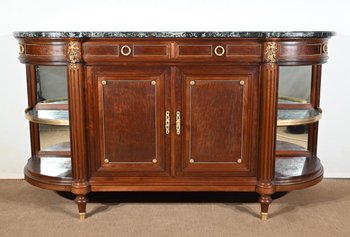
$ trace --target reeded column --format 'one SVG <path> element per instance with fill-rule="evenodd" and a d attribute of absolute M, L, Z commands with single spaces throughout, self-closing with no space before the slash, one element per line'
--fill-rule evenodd
<path fill-rule="evenodd" d="M 86 148 L 87 141 L 86 140 L 86 120 L 84 107 L 85 101 L 84 78 L 84 73 L 83 66 L 81 62 L 81 43 L 77 41 L 71 41 L 67 43 L 67 55 L 68 63 L 67 67 L 68 71 L 68 85 L 69 117 L 71 136 L 72 175 L 73 181 L 71 191 L 78 196 L 75 201 L 78 206 L 80 217 L 80 219 L 85 219 L 86 207 L 87 199 L 86 194 L 90 192 L 90 186 L 88 180 L 88 164 Z"/>
<path fill-rule="evenodd" d="M 260 146 L 259 153 L 258 183 L 256 189 L 256 190 L 261 196 L 259 200 L 261 207 L 261 219 L 266 220 L 267 218 L 269 205 L 272 201 L 270 197 L 275 191 L 273 183 L 274 173 L 275 152 L 276 136 L 277 114 L 278 77 L 278 68 L 276 64 L 277 58 L 277 42 L 264 42 L 264 62 L 261 66 L 261 92 L 260 115 Z"/>

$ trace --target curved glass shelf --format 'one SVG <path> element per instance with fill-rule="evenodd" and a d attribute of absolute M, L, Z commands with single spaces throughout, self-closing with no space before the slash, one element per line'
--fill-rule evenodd
<path fill-rule="evenodd" d="M 302 125 L 316 122 L 320 120 L 322 116 L 322 110 L 318 108 L 317 109 L 311 108 L 313 109 L 280 109 L 278 110 L 277 119 L 277 126 L 285 126 Z"/>
<path fill-rule="evenodd" d="M 284 96 L 279 96 L 278 99 L 278 104 L 306 104 L 307 102 L 307 100 L 299 98 Z"/>
<path fill-rule="evenodd" d="M 36 123 L 51 125 L 65 125 L 65 126 L 69 125 L 69 119 L 68 110 L 51 110 L 39 109 L 41 110 L 34 108 L 30 107 L 25 110 L 25 117 L 30 121 Z"/>
<path fill-rule="evenodd" d="M 36 104 L 35 108 L 40 109 L 51 109 L 64 110 L 68 110 L 68 98 L 64 97 L 65 98 L 59 98 L 49 99 L 41 101 Z"/>

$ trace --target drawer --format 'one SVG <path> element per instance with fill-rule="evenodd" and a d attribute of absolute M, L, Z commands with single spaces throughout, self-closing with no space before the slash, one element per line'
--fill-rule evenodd
<path fill-rule="evenodd" d="M 256 42 L 224 42 L 203 42 L 197 43 L 185 42 L 181 42 L 175 43 L 175 58 L 178 60 L 200 60 L 227 61 L 235 60 L 254 61 L 258 61 L 261 59 L 262 51 L 262 47 L 260 43 Z"/>
<path fill-rule="evenodd" d="M 174 41 L 145 41 L 141 40 L 137 41 L 101 41 L 87 42 L 83 43 L 83 59 L 88 63 L 102 62 L 133 61 L 160 61 L 164 62 L 177 61 L 189 61 L 193 62 L 200 61 L 217 61 L 260 62 L 262 55 L 262 44 L 255 41 L 251 42 L 235 41 L 216 41 L 206 40 L 202 41 L 194 40 L 182 40 L 181 39 Z"/>
<path fill-rule="evenodd" d="M 125 42 L 89 42 L 83 43 L 83 52 L 84 61 L 89 62 L 114 61 L 132 61 L 145 60 L 149 61 L 158 60 L 165 60 L 170 58 L 170 43 L 158 42 L 132 42 L 129 41 Z"/>

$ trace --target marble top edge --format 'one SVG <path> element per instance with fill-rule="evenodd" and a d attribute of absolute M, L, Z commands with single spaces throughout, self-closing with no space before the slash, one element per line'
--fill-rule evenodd
<path fill-rule="evenodd" d="M 14 37 L 19 38 L 327 38 L 335 35 L 335 32 L 331 31 L 257 31 L 249 31 L 245 32 L 241 31 L 122 31 L 72 31 L 18 31 L 13 33 Z"/>

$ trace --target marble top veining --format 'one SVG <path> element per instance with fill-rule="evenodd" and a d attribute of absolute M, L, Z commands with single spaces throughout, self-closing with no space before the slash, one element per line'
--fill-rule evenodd
<path fill-rule="evenodd" d="M 240 31 L 149 31 L 145 32 L 137 31 L 106 31 L 66 31 L 18 31 L 13 33 L 14 37 L 19 38 L 327 38 L 335 35 L 335 32 L 329 31 L 255 31 L 246 31 L 248 32 Z"/>

